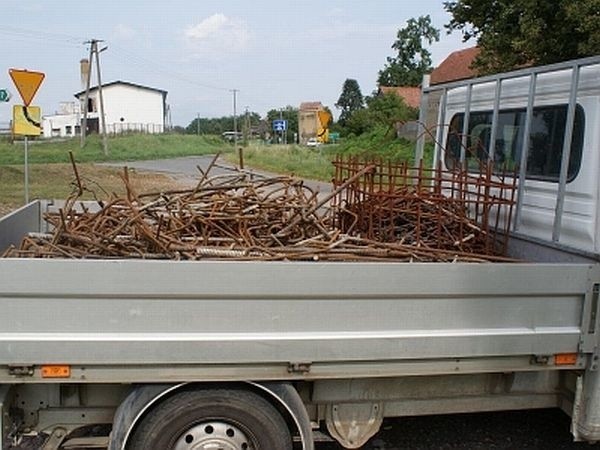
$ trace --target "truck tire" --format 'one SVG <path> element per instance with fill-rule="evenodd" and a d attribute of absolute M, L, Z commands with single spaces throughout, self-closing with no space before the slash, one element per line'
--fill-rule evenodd
<path fill-rule="evenodd" d="M 217 448 L 227 450 L 292 450 L 292 440 L 289 430 L 281 414 L 266 400 L 253 392 L 242 390 L 215 389 L 179 392 L 149 411 L 134 431 L 127 447 L 128 450 L 200 450 Z"/>

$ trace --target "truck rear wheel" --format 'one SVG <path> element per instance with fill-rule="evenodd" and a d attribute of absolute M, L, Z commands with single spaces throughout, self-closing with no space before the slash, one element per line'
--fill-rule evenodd
<path fill-rule="evenodd" d="M 250 391 L 218 389 L 209 390 L 188 391 L 177 393 L 150 411 L 134 431 L 128 446 L 128 450 L 146 450 L 150 449 L 173 450 L 203 450 L 207 449 L 240 450 L 292 450 L 291 435 L 281 415 L 268 401 Z"/>

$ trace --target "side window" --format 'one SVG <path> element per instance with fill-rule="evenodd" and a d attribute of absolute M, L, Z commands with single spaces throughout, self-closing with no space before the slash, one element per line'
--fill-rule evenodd
<path fill-rule="evenodd" d="M 535 107 L 529 139 L 529 150 L 527 164 L 527 178 L 558 182 L 560 174 L 560 167 L 566 126 L 567 105 Z M 497 170 L 514 170 L 520 163 L 526 114 L 525 109 L 500 110 L 493 159 Z M 469 170 L 476 170 L 489 160 L 493 111 L 483 111 L 470 114 L 469 130 L 465 152 Z M 572 181 L 578 174 L 581 164 L 585 123 L 583 107 L 577 105 L 568 173 L 568 181 Z M 464 113 L 453 116 L 450 124 L 445 159 L 447 167 L 454 167 L 460 159 Z"/>

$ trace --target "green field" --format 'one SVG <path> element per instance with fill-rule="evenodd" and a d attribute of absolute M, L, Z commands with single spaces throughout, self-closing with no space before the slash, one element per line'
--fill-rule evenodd
<path fill-rule="evenodd" d="M 151 135 L 137 135 L 133 134 L 108 138 L 109 156 L 104 156 L 101 140 L 97 134 L 89 137 L 84 148 L 80 148 L 80 139 L 72 139 L 61 141 L 47 141 L 41 140 L 31 141 L 29 147 L 29 160 L 30 164 L 69 163 L 69 152 L 72 151 L 77 162 L 93 162 L 126 161 L 153 159 L 162 159 L 185 156 L 211 154 L 222 152 L 232 151 L 233 147 L 215 136 L 177 135 L 173 134 Z M 24 145 L 22 141 L 11 143 L 8 139 L 0 140 L 0 165 L 23 164 Z"/>
<path fill-rule="evenodd" d="M 79 138 L 60 141 L 48 141 L 40 140 L 29 142 L 29 163 L 30 199 L 41 198 L 65 198 L 72 192 L 74 176 L 70 161 L 69 152 L 73 152 L 80 172 L 89 188 L 94 190 L 100 198 L 105 198 L 113 192 L 119 194 L 123 192 L 123 184 L 120 178 L 121 169 L 102 167 L 91 163 L 98 162 L 111 162 L 169 158 L 231 152 L 234 148 L 215 136 L 173 135 L 129 135 L 109 138 L 109 156 L 104 155 L 100 138 L 96 135 L 89 137 L 85 147 L 81 150 Z M 24 203 L 24 144 L 21 140 L 12 143 L 7 139 L 0 139 L 0 216 Z M 129 176 L 141 193 L 150 190 L 161 190 L 177 184 L 176 180 L 165 175 L 137 174 L 133 170 Z M 87 193 L 85 198 L 92 198 L 91 194 Z"/>
<path fill-rule="evenodd" d="M 69 155 L 70 150 L 91 187 L 95 182 L 104 188 L 107 193 L 119 192 L 121 184 L 119 170 L 94 165 L 95 162 L 110 162 L 172 158 L 177 157 L 220 153 L 233 164 L 239 164 L 238 154 L 231 145 L 214 136 L 178 135 L 130 135 L 109 138 L 109 155 L 105 157 L 99 136 L 91 136 L 82 150 L 77 139 L 58 141 L 33 141 L 29 147 L 30 179 L 30 198 L 64 198 L 71 192 L 73 176 Z M 293 145 L 268 145 L 256 142 L 243 149 L 245 167 L 265 170 L 276 173 L 289 174 L 310 179 L 330 181 L 333 174 L 331 161 L 337 154 L 356 155 L 396 160 L 411 160 L 415 144 L 390 137 L 387 133 L 380 131 L 347 140 L 341 144 L 312 147 Z M 21 205 L 24 199 L 23 180 L 24 142 L 13 142 L 0 139 L 0 214 Z M 173 179 L 159 175 L 137 174 L 140 192 L 149 189 L 162 189 L 177 182 Z M 431 147 L 426 147 L 427 161 L 431 159 Z M 96 188 L 98 192 L 102 195 L 102 189 Z"/>
<path fill-rule="evenodd" d="M 324 181 L 330 181 L 333 175 L 333 167 L 331 162 L 336 155 L 353 155 L 362 157 L 396 161 L 413 161 L 414 157 L 415 143 L 395 138 L 384 131 L 380 130 L 375 132 L 348 139 L 339 144 L 331 145 L 322 145 L 318 147 L 310 147 L 295 145 L 275 145 L 253 144 L 243 149 L 244 165 L 276 173 L 288 174 L 300 177 Z M 431 164 L 433 149 L 431 144 L 427 144 L 425 150 L 425 164 Z M 229 153 L 224 156 L 231 163 L 238 164 L 239 156 L 235 153 Z"/>

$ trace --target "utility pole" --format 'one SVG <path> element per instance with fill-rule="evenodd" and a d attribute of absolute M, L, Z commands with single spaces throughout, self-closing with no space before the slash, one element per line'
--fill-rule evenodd
<path fill-rule="evenodd" d="M 245 108 L 244 133 L 244 145 L 248 145 L 249 138 L 250 134 L 250 127 L 249 112 L 249 108 L 247 105 Z"/>
<path fill-rule="evenodd" d="M 233 103 L 234 125 L 234 148 L 237 148 L 237 143 L 238 139 L 237 132 L 237 94 L 239 91 L 238 89 L 234 89 L 230 91 L 233 93 Z"/>
<path fill-rule="evenodd" d="M 84 101 L 82 106 L 83 112 L 83 117 L 82 124 L 80 132 L 80 148 L 83 148 L 85 144 L 87 131 L 87 126 L 88 106 L 90 89 L 91 79 L 91 67 L 93 59 L 94 46 L 92 44 L 90 47 L 90 52 L 88 62 L 89 66 L 87 69 L 86 88 L 84 97 Z"/>
<path fill-rule="evenodd" d="M 106 120 L 104 106 L 103 94 L 103 90 L 101 78 L 101 74 L 99 54 L 107 49 L 107 46 L 98 51 L 97 43 L 100 41 L 96 41 L 96 63 L 98 84 L 100 105 L 100 117 L 103 139 L 102 137 L 104 155 L 108 157 L 108 145 L 106 129 Z"/>
<path fill-rule="evenodd" d="M 89 97 L 91 80 L 91 74 L 93 66 L 94 56 L 96 60 L 96 66 L 98 85 L 99 105 L 100 109 L 99 113 L 101 129 L 104 155 L 108 156 L 108 145 L 106 129 L 106 125 L 101 74 L 100 61 L 99 54 L 107 49 L 107 47 L 98 50 L 98 43 L 103 42 L 102 40 L 93 39 L 85 43 L 90 45 L 90 56 L 89 61 L 90 65 L 86 82 L 86 91 L 84 99 L 84 114 L 81 135 L 81 148 L 85 145 L 87 130 L 87 118 Z"/>
<path fill-rule="evenodd" d="M 200 115 L 201 114 L 197 113 L 197 134 L 199 137 L 200 133 Z"/>
<path fill-rule="evenodd" d="M 281 144 L 285 144 L 286 143 L 285 141 L 287 137 L 286 135 L 284 139 L 284 134 L 287 135 L 287 131 L 282 128 L 281 133 Z M 280 111 L 280 119 L 282 122 L 283 118 L 283 108 L 281 108 Z M 283 127 L 286 128 L 288 127 Z"/>

